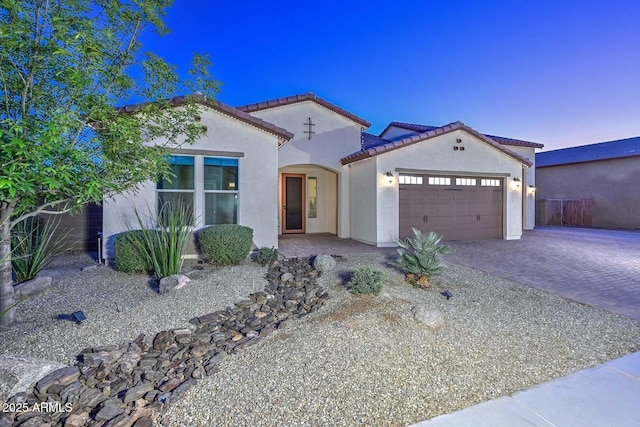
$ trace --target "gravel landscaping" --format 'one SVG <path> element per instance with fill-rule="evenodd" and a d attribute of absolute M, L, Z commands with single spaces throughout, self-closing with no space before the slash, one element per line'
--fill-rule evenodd
<path fill-rule="evenodd" d="M 351 255 L 339 261 L 335 269 L 322 275 L 319 281 L 332 297 L 317 312 L 292 321 L 249 348 L 222 360 L 219 372 L 201 380 L 166 411 L 160 422 L 173 426 L 241 426 L 245 425 L 332 426 L 372 425 L 404 426 L 506 394 L 633 352 L 640 350 L 640 322 L 569 301 L 556 296 L 456 264 L 451 263 L 426 292 L 406 284 L 401 273 L 387 267 L 384 255 Z M 188 320 L 229 306 L 266 286 L 266 268 L 254 264 L 192 271 L 192 281 L 184 288 L 163 296 L 154 292 L 147 277 L 122 274 L 103 266 L 78 272 L 78 268 L 92 263 L 85 255 L 61 257 L 50 269 L 55 283 L 49 291 L 19 305 L 20 325 L 7 332 L 0 333 L 1 353 L 33 356 L 68 364 L 75 364 L 75 357 L 83 348 L 128 342 L 143 333 L 150 337 L 161 330 L 188 327 Z M 388 275 L 381 295 L 362 297 L 351 295 L 343 284 L 349 272 L 360 265 L 383 269 Z M 442 312 L 446 324 L 436 332 L 416 323 L 410 309 L 420 303 Z M 59 314 L 69 313 L 82 309 L 88 318 L 80 325 L 54 318 Z M 449 301 L 439 293 L 446 290 L 454 295 Z"/>

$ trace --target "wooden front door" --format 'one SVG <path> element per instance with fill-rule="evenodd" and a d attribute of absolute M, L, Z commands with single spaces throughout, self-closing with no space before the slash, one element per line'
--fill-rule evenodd
<path fill-rule="evenodd" d="M 305 180 L 306 178 L 304 174 L 282 174 L 282 202 L 283 234 L 292 233 L 305 233 L 305 199 Z"/>

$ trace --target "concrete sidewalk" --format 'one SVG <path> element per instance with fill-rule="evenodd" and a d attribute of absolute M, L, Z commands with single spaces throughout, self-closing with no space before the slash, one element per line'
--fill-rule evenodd
<path fill-rule="evenodd" d="M 640 426 L 640 351 L 573 374 L 544 383 L 527 390 L 515 393 L 511 396 L 504 396 L 458 411 L 415 424 L 409 427 L 533 427 L 625 427 Z"/>

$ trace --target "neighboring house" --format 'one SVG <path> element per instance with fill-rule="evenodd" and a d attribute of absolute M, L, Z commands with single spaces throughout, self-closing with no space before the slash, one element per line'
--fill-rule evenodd
<path fill-rule="evenodd" d="M 134 224 L 134 208 L 157 207 L 160 202 L 182 197 L 192 201 L 197 218 L 196 228 L 221 223 L 236 223 L 254 228 L 254 244 L 258 247 L 277 247 L 279 233 L 329 233 L 378 246 L 393 246 L 396 240 L 409 236 L 413 227 L 440 232 L 447 240 L 498 238 L 519 239 L 523 229 L 534 227 L 534 198 L 527 186 L 535 184 L 534 153 L 541 144 L 481 134 L 459 122 L 440 127 L 393 122 L 378 136 L 363 132 L 371 125 L 366 120 L 312 94 L 308 93 L 234 108 L 202 99 L 201 121 L 207 134 L 194 145 L 176 149 L 172 162 L 177 177 L 172 184 L 148 182 L 136 193 L 123 194 L 104 202 L 104 228 L 106 256 L 113 259 L 113 238 Z"/>
<path fill-rule="evenodd" d="M 546 210 L 554 200 L 561 199 L 565 201 L 582 199 L 589 201 L 590 211 L 586 213 L 589 217 L 591 226 L 598 228 L 612 228 L 635 229 L 640 228 L 640 188 L 637 184 L 640 180 L 640 137 L 625 139 L 555 150 L 536 154 L 536 199 L 541 210 Z M 547 225 L 544 221 L 550 217 L 547 213 L 538 211 L 538 225 Z M 561 222 L 568 223 L 565 217 Z"/>

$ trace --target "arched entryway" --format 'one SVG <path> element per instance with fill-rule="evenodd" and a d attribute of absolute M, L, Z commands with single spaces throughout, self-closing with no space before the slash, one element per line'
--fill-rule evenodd
<path fill-rule="evenodd" d="M 338 228 L 338 176 L 336 172 L 314 165 L 296 165 L 279 168 L 279 234 L 330 233 L 336 235 Z"/>

